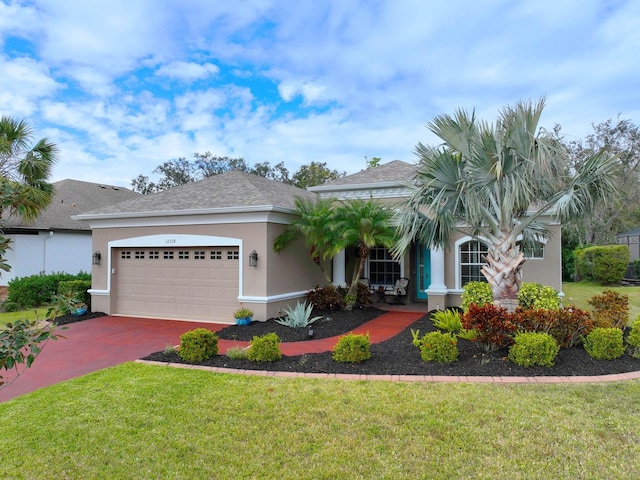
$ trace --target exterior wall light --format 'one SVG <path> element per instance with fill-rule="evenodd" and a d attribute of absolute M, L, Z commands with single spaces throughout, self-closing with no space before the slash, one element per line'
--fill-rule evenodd
<path fill-rule="evenodd" d="M 100 265 L 101 261 L 101 253 L 98 251 L 97 251 L 93 254 L 92 259 L 92 264 L 95 265 Z"/>
<path fill-rule="evenodd" d="M 258 255 L 257 253 L 254 249 L 249 255 L 249 265 L 253 267 L 257 267 Z"/>

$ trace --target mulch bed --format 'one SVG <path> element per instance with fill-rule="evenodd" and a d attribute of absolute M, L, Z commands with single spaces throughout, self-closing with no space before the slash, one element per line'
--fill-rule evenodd
<path fill-rule="evenodd" d="M 419 329 L 421 335 L 435 329 L 427 314 L 398 335 L 384 342 L 371 345 L 371 358 L 360 364 L 337 363 L 331 357 L 331 352 L 288 357 L 274 362 L 251 362 L 247 360 L 232 360 L 225 356 L 217 355 L 199 365 L 251 370 L 298 372 L 385 375 L 445 375 L 468 376 L 565 376 L 602 375 L 635 371 L 640 371 L 640 359 L 635 359 L 626 353 L 615 361 L 593 360 L 581 346 L 560 350 L 554 368 L 539 367 L 523 368 L 512 363 L 506 358 L 508 350 L 486 353 L 469 341 L 458 340 L 459 360 L 448 365 L 422 361 L 419 350 L 412 344 L 411 329 Z M 313 324 L 314 338 L 325 338 L 343 334 L 384 312 L 373 308 L 367 308 L 350 312 L 340 311 L 325 313 L 331 317 L 331 321 L 318 321 Z M 220 338 L 235 340 L 250 340 L 254 336 L 276 331 L 283 342 L 303 340 L 308 337 L 308 329 L 297 330 L 282 326 L 271 320 L 265 322 L 256 322 L 246 327 L 230 326 L 218 332 Z M 176 353 L 155 352 L 143 359 L 148 360 L 176 363 L 184 363 Z"/>
<path fill-rule="evenodd" d="M 55 323 L 60 326 L 78 322 L 94 318 L 105 316 L 107 314 L 100 312 L 88 312 L 80 316 L 76 316 L 69 314 L 57 316 L 55 319 Z"/>

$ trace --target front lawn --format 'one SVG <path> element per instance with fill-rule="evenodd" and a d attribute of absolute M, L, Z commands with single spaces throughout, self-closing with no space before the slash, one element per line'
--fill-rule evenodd
<path fill-rule="evenodd" d="M 0 405 L 0 478 L 182 479 L 227 478 L 295 479 L 344 478 L 640 478 L 640 382 L 559 386 L 549 385 L 427 384 L 252 377 L 127 363 L 25 395 Z"/>
<path fill-rule="evenodd" d="M 640 286 L 626 287 L 605 287 L 600 285 L 580 282 L 575 283 L 571 282 L 563 283 L 563 292 L 565 295 L 563 299 L 563 305 L 568 305 L 573 304 L 585 310 L 592 311 L 593 307 L 587 301 L 595 295 L 599 295 L 606 289 L 610 289 L 629 297 L 629 315 L 630 321 L 635 320 L 640 314 Z"/>
<path fill-rule="evenodd" d="M 14 312 L 0 312 L 0 324 L 4 324 L 12 322 L 21 319 L 33 320 L 40 319 L 46 319 L 47 311 L 49 307 L 41 307 L 32 309 Z"/>

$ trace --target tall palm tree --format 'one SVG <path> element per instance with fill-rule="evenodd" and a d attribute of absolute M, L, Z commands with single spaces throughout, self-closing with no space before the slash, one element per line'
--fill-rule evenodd
<path fill-rule="evenodd" d="M 343 202 L 335 209 L 335 222 L 334 229 L 338 237 L 333 250 L 334 255 L 344 248 L 351 247 L 357 247 L 359 259 L 358 267 L 354 270 L 348 294 L 357 295 L 358 281 L 362 276 L 365 264 L 371 248 L 377 246 L 392 247 L 397 241 L 397 232 L 391 221 L 393 213 L 389 208 L 378 202 L 357 199 Z"/>
<path fill-rule="evenodd" d="M 17 121 L 10 117 L 3 116 L 0 120 L 0 220 L 5 212 L 19 215 L 26 221 L 34 220 L 42 210 L 46 208 L 52 199 L 53 187 L 48 181 L 51 170 L 57 159 L 57 146 L 44 138 L 38 141 L 35 145 L 31 145 L 32 132 L 29 126 L 23 121 Z M 0 269 L 7 271 L 11 268 L 2 258 L 9 245 L 9 240 L 3 236 L 0 222 Z"/>
<path fill-rule="evenodd" d="M 394 249 L 394 253 L 402 252 L 415 240 L 432 247 L 447 248 L 454 233 L 459 232 L 488 244 L 488 254 L 482 272 L 491 286 L 495 301 L 517 298 L 521 282 L 521 268 L 525 260 L 519 244 L 532 245 L 536 240 L 548 236 L 547 221 L 552 218 L 562 222 L 591 211 L 596 204 L 607 201 L 616 191 L 616 156 L 600 152 L 591 156 L 575 171 L 569 170 L 566 152 L 559 143 L 537 126 L 545 104 L 543 99 L 535 103 L 520 103 L 502 110 L 495 124 L 477 120 L 474 115 L 459 109 L 454 116 L 439 115 L 427 127 L 444 142 L 439 147 L 428 147 L 419 143 L 416 148 L 419 164 L 410 198 L 395 220 L 400 229 L 401 239 Z"/>
<path fill-rule="evenodd" d="M 274 251 L 279 252 L 298 239 L 302 238 L 309 249 L 310 257 L 320 268 L 328 283 L 332 280 L 325 271 L 322 262 L 336 254 L 331 253 L 335 240 L 332 227 L 334 223 L 333 219 L 335 214 L 332 200 L 320 199 L 315 201 L 298 197 L 295 201 L 297 217 L 274 241 Z"/>

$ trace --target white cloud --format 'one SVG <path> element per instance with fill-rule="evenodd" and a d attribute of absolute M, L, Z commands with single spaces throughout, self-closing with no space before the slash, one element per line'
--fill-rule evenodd
<path fill-rule="evenodd" d="M 215 65 L 211 63 L 200 64 L 192 62 L 175 61 L 161 67 L 156 71 L 156 75 L 187 81 L 204 79 L 210 76 L 215 75 L 219 72 L 219 68 Z"/>

